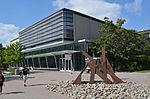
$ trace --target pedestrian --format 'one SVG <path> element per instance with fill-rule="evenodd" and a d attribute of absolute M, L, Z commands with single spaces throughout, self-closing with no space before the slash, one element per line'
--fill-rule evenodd
<path fill-rule="evenodd" d="M 26 64 L 22 70 L 23 78 L 24 87 L 26 87 L 27 75 L 29 70 L 26 66 Z"/>
<path fill-rule="evenodd" d="M 2 71 L 0 71 L 0 96 L 2 93 L 2 89 L 5 78 L 2 73 Z"/>

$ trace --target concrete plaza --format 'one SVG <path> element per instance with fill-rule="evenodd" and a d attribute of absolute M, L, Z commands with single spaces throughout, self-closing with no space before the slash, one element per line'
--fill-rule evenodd
<path fill-rule="evenodd" d="M 35 70 L 37 71 L 32 71 L 28 76 L 27 87 L 23 87 L 23 81 L 20 77 L 19 75 L 13 75 L 5 76 L 6 78 L 5 84 L 3 88 L 3 93 L 4 94 L 0 95 L 0 99 L 61 99 L 71 99 L 71 98 L 65 95 L 62 95 L 58 93 L 51 92 L 46 89 L 46 85 L 51 82 L 62 81 L 70 80 L 74 80 L 80 72 L 71 72 L 73 73 L 67 72 L 52 71 L 40 70 L 39 71 Z M 129 81 L 135 82 L 141 84 L 149 84 L 150 86 L 150 73 L 139 73 L 135 72 L 131 73 L 125 72 L 123 73 L 116 73 L 116 75 L 122 79 L 122 80 L 131 82 Z M 85 80 L 89 80 L 89 77 L 90 75 L 86 73 L 84 73 L 82 77 Z M 96 76 L 96 80 L 100 80 L 99 77 Z"/>

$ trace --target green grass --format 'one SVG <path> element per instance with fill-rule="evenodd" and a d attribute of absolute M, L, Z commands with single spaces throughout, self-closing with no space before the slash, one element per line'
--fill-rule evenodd
<path fill-rule="evenodd" d="M 138 72 L 143 73 L 150 73 L 150 70 L 144 70 L 140 71 L 136 71 Z"/>

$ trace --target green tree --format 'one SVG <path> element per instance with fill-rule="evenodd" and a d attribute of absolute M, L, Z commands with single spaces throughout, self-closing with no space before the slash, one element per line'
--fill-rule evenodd
<path fill-rule="evenodd" d="M 125 22 L 125 20 L 119 19 L 117 21 L 115 25 L 109 18 L 104 18 L 105 22 L 106 23 L 102 25 L 100 29 L 100 32 L 105 33 L 105 35 L 101 37 L 93 44 L 92 49 L 93 50 L 99 54 L 102 47 L 105 47 L 107 54 L 107 56 L 109 60 L 115 68 L 116 70 L 121 71 L 130 71 L 139 70 L 143 68 L 142 66 L 143 65 L 138 62 L 139 58 L 138 56 L 145 54 L 143 53 L 145 46 L 145 36 L 140 36 L 142 35 L 137 34 L 135 30 L 128 30 L 124 28 L 122 28 L 122 26 Z"/>
<path fill-rule="evenodd" d="M 146 37 L 145 40 L 145 47 L 143 48 L 143 52 L 141 54 L 137 56 L 138 58 L 139 63 L 143 65 L 142 66 L 146 69 L 150 69 L 150 38 L 148 37 Z"/>
<path fill-rule="evenodd" d="M 11 44 L 9 46 L 8 45 L 6 49 L 2 51 L 2 54 L 3 64 L 7 66 L 12 64 L 21 62 L 21 61 L 24 57 L 22 53 L 21 54 L 22 47 L 20 43 L 18 42 Z"/>

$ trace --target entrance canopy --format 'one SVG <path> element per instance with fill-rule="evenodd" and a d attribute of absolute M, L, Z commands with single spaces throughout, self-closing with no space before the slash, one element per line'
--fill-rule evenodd
<path fill-rule="evenodd" d="M 24 57 L 27 58 L 32 58 L 39 57 L 52 56 L 60 55 L 68 53 L 72 53 L 70 54 L 79 52 L 81 51 L 69 50 L 63 50 L 65 51 L 60 51 L 47 53 L 34 55 L 26 56 Z"/>
<path fill-rule="evenodd" d="M 30 48 L 22 50 L 23 54 L 25 52 L 28 52 L 40 50 L 48 48 L 50 48 L 54 47 L 68 44 L 72 44 L 74 42 L 66 41 L 61 41 L 53 43 L 52 43 L 39 46 L 33 47 L 35 48 Z"/>

